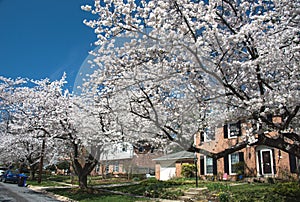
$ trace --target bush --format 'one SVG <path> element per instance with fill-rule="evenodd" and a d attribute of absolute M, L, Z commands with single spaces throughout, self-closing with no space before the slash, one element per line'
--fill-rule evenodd
<path fill-rule="evenodd" d="M 280 195 L 289 197 L 293 197 L 297 198 L 298 196 L 300 199 L 300 184 L 296 182 L 289 182 L 285 183 L 280 183 L 276 184 L 275 189 L 274 187 L 274 192 Z"/>
<path fill-rule="evenodd" d="M 183 164 L 182 167 L 182 176 L 187 177 L 185 178 L 190 178 L 195 177 L 195 172 L 196 166 L 193 164 Z"/>
<path fill-rule="evenodd" d="M 219 195 L 219 201 L 222 202 L 229 202 L 230 197 L 229 193 L 225 192 L 220 192 Z"/>
<path fill-rule="evenodd" d="M 235 163 L 233 166 L 233 168 L 238 175 L 244 175 L 245 163 L 240 161 L 240 162 Z"/>

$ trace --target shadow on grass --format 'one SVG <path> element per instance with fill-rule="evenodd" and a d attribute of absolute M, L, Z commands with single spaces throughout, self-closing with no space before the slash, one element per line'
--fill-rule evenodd
<path fill-rule="evenodd" d="M 67 197 L 73 200 L 74 200 L 82 202 L 91 202 L 95 201 L 100 202 L 109 202 L 113 201 L 124 202 L 129 202 L 147 200 L 146 198 L 137 198 L 133 196 L 124 195 L 122 194 L 118 194 L 103 190 L 90 188 L 85 190 L 82 190 L 78 188 L 51 188 L 46 190 L 55 194 Z"/>

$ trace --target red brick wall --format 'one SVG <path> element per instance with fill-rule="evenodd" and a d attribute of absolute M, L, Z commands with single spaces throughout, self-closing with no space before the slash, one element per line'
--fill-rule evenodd
<path fill-rule="evenodd" d="M 160 177 L 160 164 L 156 164 L 155 167 L 155 175 L 156 179 L 158 179 L 159 181 Z"/>
<path fill-rule="evenodd" d="M 200 142 L 200 134 L 196 134 L 196 147 L 215 153 L 220 152 L 229 147 L 233 146 L 242 141 L 246 133 L 245 127 L 250 127 L 250 125 L 243 122 L 241 126 L 242 132 L 242 136 L 235 138 L 224 138 L 224 134 L 223 127 L 215 128 L 215 140 L 207 142 Z M 239 151 L 244 153 L 244 160 L 246 168 L 245 169 L 245 174 L 249 176 L 257 176 L 257 168 L 256 149 L 255 151 L 256 146 L 251 146 L 253 147 L 248 147 L 244 148 Z M 287 176 L 292 174 L 288 171 L 290 171 L 289 162 L 289 157 L 288 153 L 274 149 L 274 153 L 276 168 L 276 176 L 281 177 Z M 224 159 L 222 158 L 217 160 L 217 170 L 218 174 L 222 176 L 224 172 Z M 273 122 L 280 122 L 280 118 L 273 118 Z M 272 132 L 268 135 L 273 136 L 278 133 Z M 200 168 L 200 161 L 198 161 L 198 165 Z"/>

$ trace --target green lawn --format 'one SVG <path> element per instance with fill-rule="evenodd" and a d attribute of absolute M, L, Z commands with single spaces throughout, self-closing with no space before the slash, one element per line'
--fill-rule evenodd
<path fill-rule="evenodd" d="M 142 198 L 124 195 L 111 193 L 111 192 L 104 191 L 97 189 L 90 189 L 86 191 L 81 190 L 78 188 L 74 188 L 58 189 L 54 188 L 52 189 L 48 189 L 47 191 L 63 196 L 65 196 L 74 200 L 82 202 L 110 202 L 114 201 L 123 202 L 129 202 L 147 200 L 146 198 Z"/>
<path fill-rule="evenodd" d="M 299 183 L 295 182 L 288 182 L 286 183 L 280 183 L 274 184 L 262 183 L 248 184 L 237 186 L 233 186 L 229 192 L 231 201 L 256 202 L 271 202 L 275 201 L 288 202 L 295 202 L 299 201 L 300 197 L 300 187 Z"/>
<path fill-rule="evenodd" d="M 67 184 L 71 184 L 71 178 L 70 176 L 56 175 L 44 175 L 43 174 L 41 183 L 38 183 L 37 180 L 27 180 L 27 184 L 29 185 L 36 186 L 48 187 L 59 186 L 67 186 Z M 76 183 L 77 185 L 77 182 Z"/>
<path fill-rule="evenodd" d="M 114 178 L 110 179 L 90 178 L 89 181 L 89 189 L 84 191 L 77 188 L 52 188 L 47 191 L 49 191 L 59 195 L 65 196 L 77 201 L 84 202 L 92 202 L 97 201 L 102 202 L 109 201 L 127 202 L 147 200 L 147 198 L 153 198 L 176 199 L 183 194 L 183 192 L 195 186 L 195 179 L 184 179 L 184 178 L 165 181 L 159 181 L 153 178 L 146 180 L 140 181 L 139 184 L 113 186 L 100 189 L 96 186 L 102 185 L 123 183 L 129 181 L 126 179 Z M 267 183 L 218 182 L 199 180 L 199 187 L 206 187 L 208 188 L 205 194 L 209 197 L 213 198 L 217 197 L 218 201 L 223 202 L 231 201 L 234 202 L 271 202 L 275 201 L 286 202 L 294 202 L 299 201 L 300 195 L 300 186 L 298 182 L 278 183 L 273 184 Z M 61 183 L 66 183 L 70 182 L 70 176 L 47 176 L 42 182 L 42 186 L 61 186 Z M 29 180 L 28 184 L 35 185 L 35 182 L 30 182 Z M 145 198 L 133 197 L 135 196 L 141 196 Z"/>

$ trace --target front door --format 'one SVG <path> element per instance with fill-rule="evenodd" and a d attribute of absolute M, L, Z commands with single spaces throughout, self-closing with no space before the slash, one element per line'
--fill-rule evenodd
<path fill-rule="evenodd" d="M 261 150 L 261 160 L 262 174 L 264 175 L 273 174 L 273 163 L 272 154 L 272 150 Z"/>

